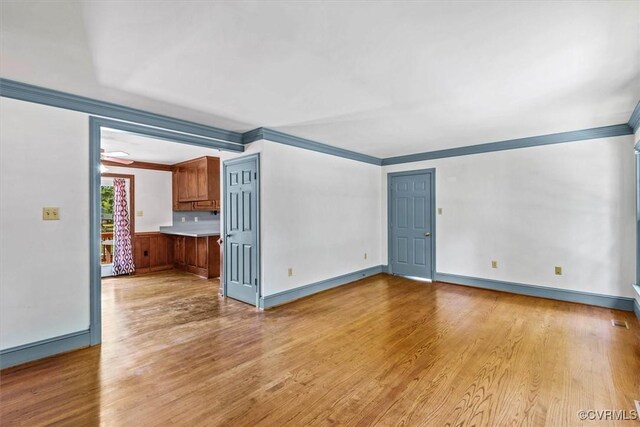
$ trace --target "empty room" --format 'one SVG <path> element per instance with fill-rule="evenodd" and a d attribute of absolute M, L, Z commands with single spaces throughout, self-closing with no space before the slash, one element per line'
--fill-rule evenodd
<path fill-rule="evenodd" d="M 0 1 L 0 425 L 279 426 L 627 426 L 640 424 L 640 0 L 616 1 L 22 1 Z"/>

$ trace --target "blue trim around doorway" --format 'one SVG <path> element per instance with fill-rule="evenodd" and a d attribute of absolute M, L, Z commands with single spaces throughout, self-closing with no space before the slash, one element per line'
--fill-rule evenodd
<path fill-rule="evenodd" d="M 257 237 L 256 241 L 257 243 L 256 253 L 257 261 L 257 270 L 256 274 L 257 280 L 256 297 L 255 304 L 257 308 L 261 308 L 260 303 L 262 294 L 261 259 L 261 194 L 260 196 L 261 186 L 260 153 L 256 153 L 250 155 L 238 157 L 233 159 L 227 160 L 223 162 L 223 206 L 224 212 L 223 218 L 227 216 L 228 204 L 224 202 L 227 200 L 227 174 L 226 167 L 233 164 L 255 158 L 257 178 L 256 181 L 256 205 L 257 225 L 256 229 Z M 223 258 L 221 283 L 222 296 L 227 297 L 227 286 L 226 279 L 228 275 L 226 271 L 227 267 L 227 259 Z M 223 242 L 222 247 L 224 248 L 227 231 L 225 222 L 224 221 L 225 229 L 221 236 L 223 236 Z M 223 256 L 224 258 L 224 249 Z"/>
<path fill-rule="evenodd" d="M 90 216 L 90 248 L 89 252 L 90 272 L 90 345 L 98 345 L 101 341 L 101 280 L 99 247 L 100 237 L 100 157 L 101 129 L 105 128 L 118 130 L 139 135 L 151 137 L 189 145 L 196 145 L 215 149 L 235 152 L 244 150 L 243 146 L 239 146 L 208 138 L 194 135 L 187 135 L 181 132 L 170 129 L 161 129 L 148 126 L 91 116 L 89 120 L 89 173 L 90 181 L 89 196 L 90 204 L 89 208 Z"/>

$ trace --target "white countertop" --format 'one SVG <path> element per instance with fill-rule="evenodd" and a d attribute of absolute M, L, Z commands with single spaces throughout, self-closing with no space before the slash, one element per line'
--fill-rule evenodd
<path fill-rule="evenodd" d="M 201 230 L 184 228 L 176 227 L 160 227 L 160 232 L 166 234 L 176 235 L 190 237 L 205 237 L 218 236 L 220 235 L 219 231 L 209 230 Z"/>

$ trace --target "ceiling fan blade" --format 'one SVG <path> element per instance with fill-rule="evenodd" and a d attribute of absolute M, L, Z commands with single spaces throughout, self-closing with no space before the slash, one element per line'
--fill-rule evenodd
<path fill-rule="evenodd" d="M 131 160 L 127 160 L 120 158 L 105 156 L 101 156 L 101 159 L 105 161 L 109 161 L 110 162 L 123 164 L 128 165 L 132 164 L 134 162 Z"/>

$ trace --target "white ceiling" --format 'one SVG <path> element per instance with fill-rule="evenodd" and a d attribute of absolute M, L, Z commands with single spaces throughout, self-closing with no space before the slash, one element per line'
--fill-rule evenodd
<path fill-rule="evenodd" d="M 105 152 L 124 151 L 130 155 L 122 159 L 133 160 L 171 165 L 176 163 L 204 156 L 220 157 L 220 152 L 216 149 L 208 148 L 179 143 L 137 135 L 110 129 L 102 129 L 101 147 Z"/>
<path fill-rule="evenodd" d="M 163 2 L 45 2 L 25 1 L 0 3 L 1 76 L 242 132 L 261 126 L 372 155 L 384 157 L 627 122 L 640 96 L 640 1 L 570 2 Z"/>

